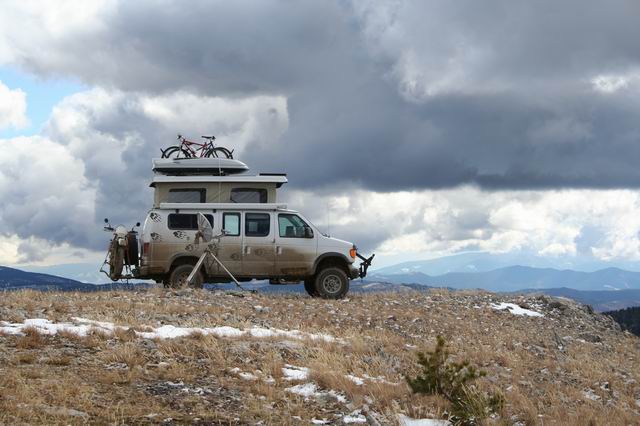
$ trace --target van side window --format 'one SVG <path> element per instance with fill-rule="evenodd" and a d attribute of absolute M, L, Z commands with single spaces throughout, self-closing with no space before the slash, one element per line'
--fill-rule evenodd
<path fill-rule="evenodd" d="M 223 213 L 223 228 L 229 236 L 240 236 L 240 213 Z"/>
<path fill-rule="evenodd" d="M 168 203 L 204 203 L 206 199 L 206 189 L 202 188 L 194 188 L 192 189 L 170 189 L 168 196 Z"/>
<path fill-rule="evenodd" d="M 174 230 L 198 230 L 197 214 L 180 214 L 174 213 L 168 215 L 168 225 L 169 229 Z M 213 216 L 209 214 L 204 215 L 213 227 Z"/>
<path fill-rule="evenodd" d="M 230 198 L 231 202 L 238 203 L 267 203 L 267 189 L 241 188 L 232 188 Z"/>
<path fill-rule="evenodd" d="M 279 233 L 280 237 L 287 238 L 313 238 L 313 232 L 307 223 L 302 220 L 299 216 L 292 214 L 279 214 L 278 217 Z"/>
<path fill-rule="evenodd" d="M 245 236 L 257 237 L 261 237 L 268 236 L 270 232 L 270 214 L 266 213 L 245 213 Z"/>

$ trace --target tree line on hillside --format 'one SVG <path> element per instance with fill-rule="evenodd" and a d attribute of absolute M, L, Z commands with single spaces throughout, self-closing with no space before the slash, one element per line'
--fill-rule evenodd
<path fill-rule="evenodd" d="M 609 315 L 622 326 L 622 328 L 636 335 L 640 336 L 640 307 L 630 307 L 624 309 L 613 311 L 603 313 Z"/>

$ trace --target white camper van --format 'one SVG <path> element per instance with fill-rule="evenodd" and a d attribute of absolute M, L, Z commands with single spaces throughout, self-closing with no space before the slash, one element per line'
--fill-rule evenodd
<path fill-rule="evenodd" d="M 366 258 L 360 254 L 354 244 L 324 235 L 302 214 L 277 201 L 277 190 L 288 181 L 285 174 L 267 174 L 249 175 L 245 164 L 233 159 L 188 158 L 184 159 L 153 159 L 153 168 L 155 175 L 150 185 L 155 191 L 153 208 L 148 212 L 139 239 L 135 231 L 127 231 L 122 226 L 116 229 L 105 264 L 109 266 L 109 276 L 114 280 L 125 278 L 152 279 L 169 287 L 193 286 L 202 287 L 203 283 L 218 283 L 231 281 L 269 280 L 271 284 L 303 283 L 309 295 L 326 298 L 341 298 L 349 291 L 349 279 L 364 277 L 373 257 Z M 219 236 L 214 244 L 200 243 L 197 238 L 199 213 L 206 218 L 213 233 Z M 205 250 L 213 250 L 217 262 L 206 262 L 192 275 L 194 268 Z M 123 265 L 129 269 L 129 274 L 123 274 Z"/>

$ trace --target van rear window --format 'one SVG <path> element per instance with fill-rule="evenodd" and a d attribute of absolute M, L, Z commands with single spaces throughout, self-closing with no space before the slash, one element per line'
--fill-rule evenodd
<path fill-rule="evenodd" d="M 266 189 L 240 188 L 232 188 L 230 196 L 231 202 L 236 203 L 266 203 L 268 196 Z"/>
<path fill-rule="evenodd" d="M 169 229 L 176 230 L 198 230 L 197 214 L 184 214 L 174 213 L 168 215 L 168 225 Z M 204 215 L 213 227 L 213 216 L 209 214 Z"/>
<path fill-rule="evenodd" d="M 200 188 L 194 188 L 192 189 L 170 189 L 168 196 L 168 203 L 204 203 L 206 199 L 206 189 Z"/>

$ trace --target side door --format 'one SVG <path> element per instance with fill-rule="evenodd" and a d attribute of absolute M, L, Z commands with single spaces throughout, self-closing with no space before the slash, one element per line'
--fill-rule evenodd
<path fill-rule="evenodd" d="M 312 229 L 299 215 L 291 213 L 277 213 L 276 258 L 276 275 L 283 276 L 296 276 L 301 277 L 310 274 L 317 254 L 317 238 Z"/>
<path fill-rule="evenodd" d="M 226 231 L 226 235 L 222 236 L 218 245 L 217 254 L 214 252 L 218 258 L 234 276 L 242 274 L 242 235 L 241 231 L 242 227 L 242 214 L 238 211 L 221 211 L 220 215 L 221 223 L 221 229 Z M 224 277 L 228 277 L 227 273 L 217 264 L 217 271 L 219 276 Z"/>
<path fill-rule="evenodd" d="M 244 212 L 243 260 L 242 267 L 244 276 L 260 278 L 261 277 L 267 278 L 273 276 L 275 271 L 275 255 L 274 240 L 275 232 L 273 224 L 273 212 Z"/>

